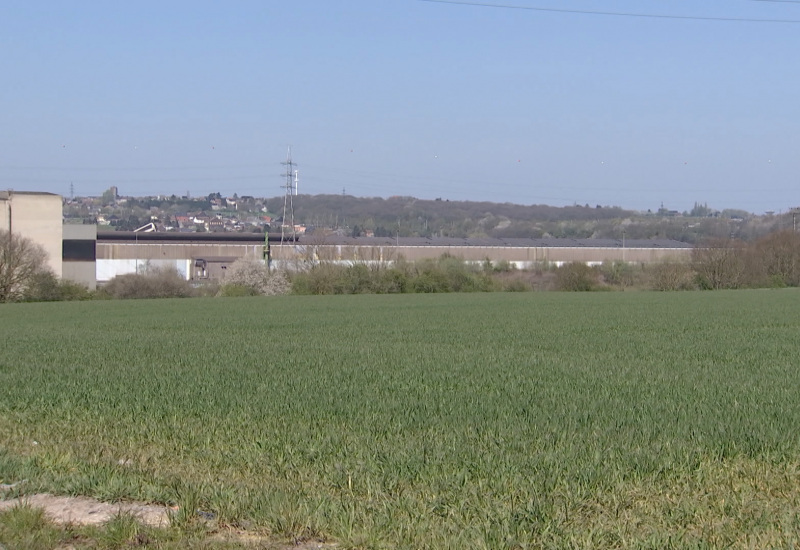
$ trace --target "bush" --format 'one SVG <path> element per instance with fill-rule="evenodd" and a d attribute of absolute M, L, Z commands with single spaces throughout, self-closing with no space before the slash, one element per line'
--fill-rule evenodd
<path fill-rule="evenodd" d="M 490 274 L 495 273 L 506 273 L 511 272 L 516 270 L 516 268 L 513 264 L 506 260 L 501 260 L 496 262 L 492 262 L 492 260 L 487 257 L 483 262 L 483 271 Z"/>
<path fill-rule="evenodd" d="M 217 293 L 217 296 L 224 297 L 245 297 L 258 296 L 259 292 L 252 287 L 238 284 L 228 284 L 220 287 Z"/>
<path fill-rule="evenodd" d="M 557 290 L 566 291 L 591 291 L 597 289 L 597 272 L 593 268 L 582 262 L 573 262 L 560 266 L 555 273 L 555 282 Z"/>
<path fill-rule="evenodd" d="M 233 263 L 227 271 L 223 284 L 220 290 L 220 296 L 245 296 L 286 294 L 291 290 L 289 281 L 282 272 L 270 273 L 268 266 L 262 261 L 249 258 L 240 258 Z"/>
<path fill-rule="evenodd" d="M 524 281 L 518 278 L 508 280 L 499 288 L 506 292 L 524 292 L 532 290 L 531 286 Z"/>
<path fill-rule="evenodd" d="M 461 259 L 445 254 L 436 260 L 423 260 L 417 264 L 415 277 L 412 282 L 412 288 L 417 292 L 481 292 L 493 290 L 495 286 L 490 275 L 486 273 L 485 268 L 474 267 L 467 264 Z"/>
<path fill-rule="evenodd" d="M 292 292 L 296 294 L 309 295 L 317 295 L 341 293 L 337 292 L 337 288 L 343 288 L 337 282 L 344 268 L 333 264 L 322 263 L 312 266 L 309 270 L 293 273 L 291 276 L 291 284 Z"/>
<path fill-rule="evenodd" d="M 641 274 L 641 269 L 630 263 L 619 261 L 610 262 L 606 261 L 600 266 L 600 271 L 606 284 L 618 287 L 626 288 L 635 285 L 638 279 L 637 275 Z"/>
<path fill-rule="evenodd" d="M 746 276 L 748 284 L 752 286 L 765 286 L 776 288 L 791 286 L 800 286 L 800 235 L 790 230 L 784 230 L 769 234 L 749 246 L 749 252 L 746 256 Z"/>
<path fill-rule="evenodd" d="M 309 269 L 292 275 L 293 293 L 298 294 L 325 294 L 394 293 L 417 292 L 423 293 L 442 292 L 468 292 L 492 290 L 495 286 L 492 277 L 478 269 L 467 265 L 461 259 L 446 255 L 436 260 L 423 260 L 414 265 L 400 260 L 391 267 L 370 267 L 364 264 L 346 266 L 324 263 L 317 264 Z"/>
<path fill-rule="evenodd" d="M 437 293 L 450 292 L 450 287 L 447 278 L 444 273 L 438 270 L 427 270 L 416 276 L 412 283 L 413 291 L 417 293 Z"/>
<path fill-rule="evenodd" d="M 650 286 L 653 290 L 666 291 L 691 290 L 695 288 L 693 282 L 695 276 L 690 266 L 682 263 L 660 263 L 649 268 L 650 282 Z"/>
<path fill-rule="evenodd" d="M 335 286 L 337 294 L 351 294 L 372 293 L 374 289 L 373 283 L 377 277 L 375 272 L 371 272 L 367 266 L 362 264 L 354 264 L 356 265 L 346 266 L 342 271 Z"/>
<path fill-rule="evenodd" d="M 409 292 L 409 276 L 405 271 L 395 268 L 383 269 L 378 272 L 375 283 L 375 292 L 379 294 L 389 294 Z"/>
<path fill-rule="evenodd" d="M 195 281 L 192 282 L 195 294 L 198 297 L 215 297 L 219 296 L 222 288 L 218 280 L 212 279 L 205 279 L 207 280 Z"/>
<path fill-rule="evenodd" d="M 744 243 L 730 239 L 712 239 L 696 247 L 692 252 L 692 267 L 696 274 L 697 285 L 702 289 L 728 289 L 739 288 L 744 283 L 745 265 L 745 253 Z"/>
<path fill-rule="evenodd" d="M 110 280 L 101 291 L 112 298 L 125 299 L 189 297 L 197 295 L 189 282 L 185 280 L 177 270 L 173 268 L 156 269 L 149 269 L 145 274 L 126 274 L 117 276 Z"/>
<path fill-rule="evenodd" d="M 46 271 L 42 271 L 31 277 L 22 299 L 29 302 L 50 301 L 63 301 L 86 300 L 92 299 L 93 294 L 89 289 L 82 285 L 71 281 L 59 280 L 52 272 Z"/>

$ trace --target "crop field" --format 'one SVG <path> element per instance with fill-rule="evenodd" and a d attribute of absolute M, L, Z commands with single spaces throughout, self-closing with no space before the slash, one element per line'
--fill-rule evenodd
<path fill-rule="evenodd" d="M 800 292 L 791 289 L 697 293 L 530 293 L 252 298 L 9 304 L 0 307 L 0 484 L 26 480 L 23 490 L 171 504 L 177 507 L 175 523 L 192 524 L 197 513 L 214 519 L 215 529 L 231 528 L 285 540 L 328 540 L 343 548 L 790 548 L 800 543 Z"/>

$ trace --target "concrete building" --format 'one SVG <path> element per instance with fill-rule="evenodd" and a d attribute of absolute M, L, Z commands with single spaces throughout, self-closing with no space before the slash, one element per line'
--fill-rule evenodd
<path fill-rule="evenodd" d="M 39 192 L 0 191 L 0 228 L 30 239 L 43 247 L 48 256 L 48 266 L 58 278 L 62 277 L 62 217 L 62 197 L 55 194 Z"/>
<path fill-rule="evenodd" d="M 270 242 L 273 268 L 301 269 L 322 261 L 346 265 L 361 263 L 373 265 L 389 265 L 400 258 L 410 261 L 436 258 L 448 254 L 474 263 L 493 262 L 506 262 L 522 269 L 544 264 L 560 265 L 569 262 L 583 262 L 591 265 L 609 261 L 620 261 L 639 264 L 689 261 L 692 245 L 672 240 L 554 239 L 460 239 L 315 237 L 302 235 L 295 243 Z M 97 255 L 97 282 L 102 284 L 119 274 L 141 272 L 149 267 L 168 267 L 177 269 L 187 280 L 199 281 L 207 279 L 224 280 L 227 268 L 238 258 L 247 257 L 261 260 L 264 255 L 264 235 L 249 233 L 155 233 L 109 232 L 98 234 Z"/>
<path fill-rule="evenodd" d="M 81 284 L 92 290 L 96 289 L 96 283 L 97 279 L 96 268 L 97 225 L 64 224 L 63 229 L 62 262 L 62 278 Z"/>
<path fill-rule="evenodd" d="M 264 259 L 264 234 L 228 232 L 206 233 L 158 232 L 98 232 L 95 225 L 63 225 L 62 198 L 52 193 L 0 191 L 0 228 L 22 235 L 43 246 L 48 255 L 48 265 L 57 277 L 81 283 L 91 289 L 121 274 L 143 272 L 150 267 L 175 268 L 185 279 L 199 282 L 209 279 L 224 281 L 228 267 L 239 258 Z M 359 263 L 388 265 L 397 260 L 417 261 L 449 254 L 469 262 L 506 262 L 522 269 L 544 264 L 560 264 L 574 261 L 597 265 L 607 260 L 643 264 L 668 261 L 681 262 L 690 259 L 692 245 L 670 240 L 556 239 L 523 239 L 391 238 L 300 235 L 296 242 L 271 242 L 270 251 L 273 268 L 301 269 L 320 262 L 329 262 L 347 265 Z"/>
<path fill-rule="evenodd" d="M 224 280 L 227 268 L 238 259 L 246 257 L 261 260 L 264 256 L 264 236 L 260 234 L 227 232 L 208 233 L 152 232 L 100 232 L 97 237 L 96 275 L 98 284 L 103 285 L 116 276 L 131 273 L 142 273 L 151 268 L 168 268 L 177 270 L 185 279 L 200 282 L 207 280 Z"/>

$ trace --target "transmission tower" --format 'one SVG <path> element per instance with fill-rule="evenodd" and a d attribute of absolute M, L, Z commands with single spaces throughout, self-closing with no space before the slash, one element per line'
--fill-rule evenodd
<path fill-rule="evenodd" d="M 281 228 L 281 243 L 283 244 L 287 237 L 286 232 L 287 209 L 289 212 L 291 227 L 291 240 L 296 241 L 293 202 L 293 197 L 296 191 L 295 189 L 297 178 L 297 170 L 295 170 L 296 164 L 292 161 L 291 152 L 291 146 L 288 147 L 287 161 L 280 163 L 286 167 L 286 172 L 282 175 L 286 178 L 284 187 L 285 192 Z"/>

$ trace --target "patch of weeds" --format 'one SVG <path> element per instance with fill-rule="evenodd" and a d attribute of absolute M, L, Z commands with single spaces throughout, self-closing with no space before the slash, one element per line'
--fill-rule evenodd
<path fill-rule="evenodd" d="M 134 546 L 142 546 L 148 544 L 151 540 L 147 533 L 147 529 L 138 522 L 135 517 L 129 514 L 120 513 L 114 517 L 100 529 L 97 538 L 98 542 L 105 547 L 117 548 L 125 545 Z"/>
<path fill-rule="evenodd" d="M 23 504 L 14 507 L 0 514 L 0 547 L 24 550 L 38 550 L 56 547 L 59 544 L 66 542 L 70 539 L 68 533 L 53 526 L 45 516 L 43 510 Z"/>

